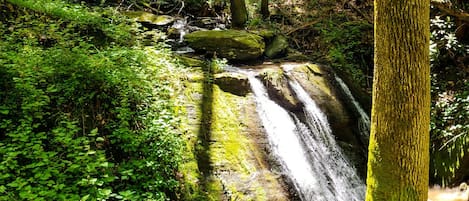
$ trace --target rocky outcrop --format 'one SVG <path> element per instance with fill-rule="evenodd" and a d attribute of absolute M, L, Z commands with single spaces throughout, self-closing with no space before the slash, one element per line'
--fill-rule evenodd
<path fill-rule="evenodd" d="M 179 61 L 182 64 L 186 66 L 193 67 L 202 67 L 206 65 L 206 62 L 204 60 L 195 58 L 188 57 L 186 56 L 176 55 L 176 57 Z"/>
<path fill-rule="evenodd" d="M 217 188 L 205 189 L 207 197 L 213 197 L 217 200 L 228 200 L 233 197 L 240 197 L 244 200 L 264 200 L 261 196 L 266 196 L 265 200 L 297 200 L 294 191 L 288 191 L 290 184 L 287 179 L 280 177 L 270 170 L 281 167 L 271 157 L 276 155 L 269 155 L 269 141 L 265 135 L 262 122 L 255 111 L 257 110 L 255 97 L 251 92 L 249 80 L 243 73 L 231 72 L 215 73 L 208 83 L 202 68 L 193 68 L 194 71 L 199 71 L 196 76 L 188 76 L 186 87 L 196 86 L 197 89 L 187 89 L 184 93 L 192 103 L 182 105 L 193 105 L 184 110 L 192 113 L 196 116 L 194 125 L 200 126 L 198 132 L 188 133 L 197 138 L 193 142 L 204 141 L 204 143 L 192 145 L 203 148 L 200 152 L 195 152 L 198 166 L 194 166 L 194 171 L 202 171 L 201 181 L 194 179 L 195 185 L 206 183 Z M 289 111 L 290 114 L 295 114 L 296 119 L 305 123 L 307 120 L 302 103 L 298 100 L 294 91 L 288 83 L 292 80 L 296 80 L 308 93 L 326 115 L 337 142 L 350 162 L 356 167 L 359 175 L 364 179 L 366 168 L 366 158 L 360 143 L 355 132 L 356 122 L 350 112 L 344 107 L 345 103 L 340 98 L 332 82 L 334 80 L 333 73 L 327 68 L 306 62 L 276 63 L 272 62 L 257 66 L 249 66 L 250 71 L 257 71 L 266 88 L 271 99 Z M 187 179 L 192 174 L 186 174 Z"/>
<path fill-rule="evenodd" d="M 288 64 L 288 63 L 283 65 L 290 69 L 290 76 L 301 84 L 322 110 L 326 113 L 329 122 L 336 136 L 339 140 L 353 144 L 358 144 L 357 140 L 353 132 L 353 126 L 352 118 L 338 97 L 333 85 L 331 84 L 331 80 L 333 80 L 332 73 L 327 68 L 319 66 L 315 64 L 305 63 L 296 63 Z"/>
<path fill-rule="evenodd" d="M 209 31 L 198 31 L 185 35 L 184 39 L 185 38 L 191 48 L 200 51 L 205 51 L 211 53 L 215 53 L 219 57 L 226 58 L 232 60 L 250 60 L 255 59 L 261 56 L 264 51 L 265 45 L 263 41 L 263 38 L 257 35 L 249 33 L 245 31 L 231 30 L 224 30 L 222 31 L 213 30 Z"/>
<path fill-rule="evenodd" d="M 309 63 L 286 63 L 282 66 L 290 71 L 289 75 L 291 79 L 297 80 L 326 115 L 332 130 L 338 141 L 337 142 L 344 151 L 344 153 L 354 165 L 357 169 L 359 175 L 364 178 L 366 174 L 366 150 L 361 143 L 360 138 L 360 134 L 357 126 L 358 124 L 358 119 L 354 118 L 354 115 L 348 110 L 346 106 L 348 103 L 342 101 L 334 85 L 333 86 L 334 75 L 332 71 L 326 67 L 321 66 Z"/>
<path fill-rule="evenodd" d="M 284 76 L 284 73 L 282 69 L 264 69 L 259 75 L 259 76 L 266 87 L 270 98 L 276 102 L 280 105 L 291 111 L 297 111 L 301 110 L 302 105 L 295 97 L 289 85 L 287 80 Z"/>
<path fill-rule="evenodd" d="M 256 103 L 252 95 L 240 96 L 234 95 L 225 91 L 227 87 L 239 88 L 239 86 L 249 86 L 246 76 L 235 73 L 222 73 L 214 75 L 214 85 L 207 86 L 207 81 L 201 68 L 193 68 L 191 72 L 186 75 L 189 79 L 185 79 L 177 97 L 182 106 L 181 113 L 181 134 L 189 139 L 185 147 L 185 157 L 181 166 L 182 171 L 181 188 L 189 194 L 179 200 L 280 200 L 284 201 L 297 200 L 294 196 L 289 194 L 288 188 L 276 164 L 271 163 L 272 159 L 268 151 L 268 139 L 263 130 L 262 124 L 256 112 Z"/>
<path fill-rule="evenodd" d="M 219 86 L 221 90 L 240 96 L 245 96 L 251 91 L 248 79 L 245 75 L 238 73 L 232 73 L 225 72 L 225 73 L 214 74 L 214 82 Z"/>

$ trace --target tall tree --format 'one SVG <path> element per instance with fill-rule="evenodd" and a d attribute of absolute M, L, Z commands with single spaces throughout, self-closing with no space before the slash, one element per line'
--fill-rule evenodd
<path fill-rule="evenodd" d="M 268 18 L 270 14 L 268 8 L 269 0 L 261 0 L 261 5 L 260 12 L 262 16 L 263 19 L 267 19 Z"/>
<path fill-rule="evenodd" d="M 427 201 L 429 158 L 430 92 L 429 41 L 429 19 L 430 0 L 375 0 L 374 8 L 375 26 L 375 56 L 374 60 L 375 68 L 374 72 L 371 132 L 368 159 L 367 189 L 366 201 Z"/>
<path fill-rule="evenodd" d="M 244 28 L 244 26 L 248 18 L 247 11 L 245 3 L 245 0 L 230 0 L 230 7 L 232 19 L 232 26 L 233 28 L 237 28 L 239 29 Z"/>

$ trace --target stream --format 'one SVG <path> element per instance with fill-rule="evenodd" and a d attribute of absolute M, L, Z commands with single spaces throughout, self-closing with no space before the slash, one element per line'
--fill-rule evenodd
<path fill-rule="evenodd" d="M 364 145 L 368 145 L 369 141 L 370 125 L 370 119 L 367 113 L 366 113 L 352 94 L 352 93 L 348 87 L 341 78 L 335 76 L 335 79 L 338 84 L 347 97 L 348 101 L 352 103 L 355 111 L 358 115 L 359 124 L 358 126 L 360 133 L 360 138 L 362 142 Z"/>

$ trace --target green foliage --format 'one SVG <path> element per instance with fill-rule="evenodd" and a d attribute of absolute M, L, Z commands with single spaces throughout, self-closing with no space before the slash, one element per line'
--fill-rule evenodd
<path fill-rule="evenodd" d="M 86 4 L 90 6 L 102 6 L 100 7 L 108 6 L 113 6 L 121 9 L 130 10 L 128 9 L 137 10 L 145 10 L 160 14 L 167 14 L 176 13 L 180 14 L 180 12 L 185 11 L 198 11 L 202 10 L 205 6 L 212 8 L 218 3 L 219 4 L 224 1 L 216 0 L 183 0 L 185 1 L 179 0 L 67 0 L 70 2 L 81 4 Z"/>
<path fill-rule="evenodd" d="M 431 155 L 432 163 L 431 174 L 433 182 L 445 185 L 453 184 L 457 178 L 465 175 L 456 175 L 461 167 L 463 157 L 469 152 L 469 82 L 465 70 L 460 68 L 465 66 L 457 62 L 459 57 L 463 57 L 468 53 L 469 46 L 461 44 L 454 35 L 455 26 L 450 17 L 442 19 L 438 15 L 431 20 L 431 43 L 430 47 L 432 66 L 431 64 L 432 77 L 431 142 Z"/>
<path fill-rule="evenodd" d="M 445 185 L 451 184 L 456 175 L 456 173 L 461 166 L 462 158 L 467 154 L 469 147 L 469 81 L 465 80 L 465 87 L 459 91 L 451 91 L 447 92 L 439 91 L 441 86 L 434 81 L 433 84 L 434 94 L 434 99 L 432 103 L 431 118 L 432 116 L 431 129 L 431 135 L 432 175 L 434 178 L 435 182 Z"/>
<path fill-rule="evenodd" d="M 367 82 L 367 77 L 371 72 L 373 49 L 372 45 L 366 33 L 372 33 L 372 26 L 366 22 L 360 22 L 354 21 L 336 22 L 337 19 L 328 21 L 328 23 L 319 23 L 317 26 L 321 27 L 321 36 L 324 40 L 325 46 L 330 47 L 328 48 L 327 59 L 333 68 L 351 75 L 353 80 L 364 88 L 370 88 L 372 84 Z"/>
<path fill-rule="evenodd" d="M 77 37 L 85 34 L 81 29 L 87 29 L 87 25 L 60 19 L 55 20 L 40 14 L 28 14 L 16 19 L 3 19 L 0 25 L 0 200 L 165 200 L 172 196 L 178 184 L 174 175 L 180 161 L 180 140 L 173 127 L 177 124 L 170 99 L 171 93 L 167 80 L 161 78 L 164 69 L 171 65 L 170 57 L 165 50 L 144 49 L 107 44 L 102 44 L 98 47 L 92 44 L 93 36 Z M 41 34 L 46 34 L 45 39 L 54 41 L 50 45 L 44 45 Z M 98 16 L 97 22 L 103 20 Z M 36 9 L 40 7 L 26 7 Z"/>
<path fill-rule="evenodd" d="M 448 17 L 442 18 L 440 16 L 436 16 L 431 19 L 431 39 L 430 48 L 432 65 L 433 71 L 438 71 L 443 70 L 440 68 L 447 68 L 450 66 L 457 65 L 455 62 L 456 58 L 463 57 L 469 53 L 469 45 L 464 45 L 458 41 L 455 35 L 456 26 L 452 18 Z"/>
<path fill-rule="evenodd" d="M 229 64 L 226 63 L 228 63 L 227 59 L 223 58 L 222 59 L 216 58 L 215 58 L 211 60 L 209 65 L 210 69 L 210 73 L 214 74 L 223 72 L 225 67 Z"/>
<path fill-rule="evenodd" d="M 105 36 L 116 42 L 124 44 L 131 40 L 132 27 L 130 26 L 130 22 L 116 11 L 112 9 L 94 8 L 94 10 L 88 8 L 78 4 L 70 4 L 65 1 L 59 0 L 6 0 L 9 2 L 20 7 L 30 9 L 36 12 L 43 13 L 50 16 L 85 27 L 89 30 L 99 31 Z"/>

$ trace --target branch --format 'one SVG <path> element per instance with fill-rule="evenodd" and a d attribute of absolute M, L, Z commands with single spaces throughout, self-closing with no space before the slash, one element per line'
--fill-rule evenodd
<path fill-rule="evenodd" d="M 301 29 L 303 29 L 307 27 L 311 26 L 321 21 L 319 20 L 314 21 L 308 22 L 298 27 L 293 29 L 294 30 L 290 30 L 287 34 L 286 32 L 286 35 L 290 35 L 292 33 L 297 31 Z"/>
<path fill-rule="evenodd" d="M 454 9 L 444 4 L 444 3 L 432 1 L 431 4 L 437 8 L 441 11 L 447 14 L 455 17 L 458 18 L 458 19 L 469 23 L 469 14 L 464 12 L 460 10 Z"/>
<path fill-rule="evenodd" d="M 368 20 L 368 23 L 373 24 L 373 17 L 371 17 L 360 10 L 360 8 L 358 8 L 355 4 L 350 1 L 348 1 L 347 4 L 353 9 L 357 12 L 363 17 L 364 17 L 367 22 Z"/>

